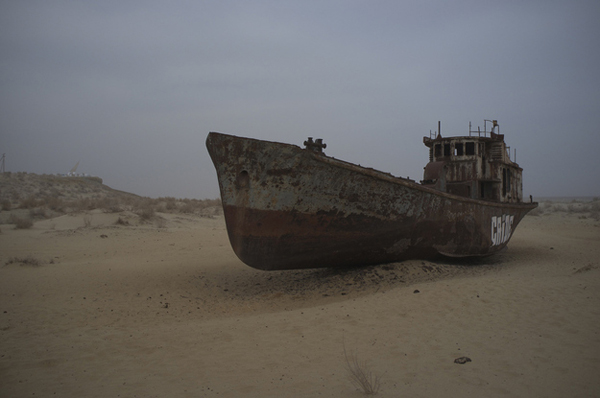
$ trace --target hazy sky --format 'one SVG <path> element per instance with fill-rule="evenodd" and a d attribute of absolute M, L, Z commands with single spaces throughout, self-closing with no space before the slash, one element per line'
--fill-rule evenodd
<path fill-rule="evenodd" d="M 517 161 L 524 170 L 524 194 L 538 196 L 600 196 L 600 1 L 586 1 L 350 1 L 17 1 L 0 0 L 0 155 L 6 152 L 6 170 L 40 173 L 65 173 L 81 160 L 78 171 L 100 176 L 108 186 L 146 196 L 214 198 L 219 195 L 216 174 L 204 144 L 209 130 L 301 145 L 307 136 L 322 137 L 327 144 L 326 154 L 419 181 L 429 155 L 421 140 L 442 121 L 442 135 L 467 135 L 469 122 L 483 127 L 483 119 L 497 119 L 508 145 L 517 149 Z"/>

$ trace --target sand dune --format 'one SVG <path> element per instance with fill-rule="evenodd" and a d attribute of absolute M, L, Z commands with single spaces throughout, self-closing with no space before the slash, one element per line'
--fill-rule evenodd
<path fill-rule="evenodd" d="M 241 264 L 230 248 L 222 216 L 156 213 L 157 221 L 141 223 L 133 212 L 105 213 L 98 210 L 65 215 L 37 222 L 28 230 L 1 225 L 0 248 L 0 396 L 125 397 L 252 396 L 363 396 L 349 380 L 343 348 L 363 361 L 380 380 L 379 396 L 511 396 L 597 396 L 600 392 L 600 334 L 600 222 L 577 212 L 547 211 L 524 218 L 505 252 L 485 259 L 465 261 L 414 261 L 347 270 L 258 271 Z M 472 360 L 463 364 L 454 363 L 461 356 Z"/>

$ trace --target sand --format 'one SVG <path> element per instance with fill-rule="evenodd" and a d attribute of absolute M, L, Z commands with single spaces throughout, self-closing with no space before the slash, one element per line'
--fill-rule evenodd
<path fill-rule="evenodd" d="M 600 221 L 573 213 L 548 213 L 523 219 L 505 252 L 485 259 L 470 261 L 413 261 L 360 269 L 260 272 L 242 264 L 229 245 L 222 216 L 204 217 L 161 213 L 162 223 L 136 224 L 131 214 L 112 214 L 93 211 L 37 221 L 31 229 L 14 229 L 8 225 L 0 225 L 0 396 L 5 397 L 276 397 L 291 396 L 358 397 L 364 395 L 350 381 L 343 350 L 359 359 L 380 381 L 379 397 L 450 397 L 599 397 L 600 391 Z M 118 217 L 133 219 L 130 225 L 114 225 Z M 454 363 L 460 357 L 470 358 L 470 363 Z"/>

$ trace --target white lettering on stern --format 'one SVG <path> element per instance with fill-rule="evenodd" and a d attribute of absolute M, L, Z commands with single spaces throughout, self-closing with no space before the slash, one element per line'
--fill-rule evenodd
<path fill-rule="evenodd" d="M 514 220 L 514 216 L 506 215 L 500 216 L 493 216 L 491 219 L 491 246 L 494 246 L 502 244 L 506 242 L 510 239 L 512 232 L 512 225 Z"/>

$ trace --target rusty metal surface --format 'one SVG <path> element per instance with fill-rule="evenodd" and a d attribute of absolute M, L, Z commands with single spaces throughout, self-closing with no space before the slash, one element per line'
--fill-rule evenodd
<path fill-rule="evenodd" d="M 439 135 L 434 139 L 425 136 L 423 140 L 430 152 L 430 162 L 425 169 L 423 184 L 432 188 L 461 196 L 507 203 L 522 203 L 522 170 L 517 163 L 510 159 L 509 150 L 504 141 L 504 136 L 490 131 L 489 136 L 443 137 Z M 497 121 L 494 121 L 494 128 L 498 128 Z"/>
<path fill-rule="evenodd" d="M 498 203 L 458 196 L 384 173 L 328 157 L 320 151 L 302 149 L 293 145 L 263 141 L 210 132 L 205 142 L 217 172 L 229 238 L 234 251 L 243 262 L 255 268 L 269 270 L 376 264 L 414 258 L 428 258 L 441 254 L 448 256 L 481 256 L 491 254 L 505 247 L 522 217 L 538 204 Z"/>

